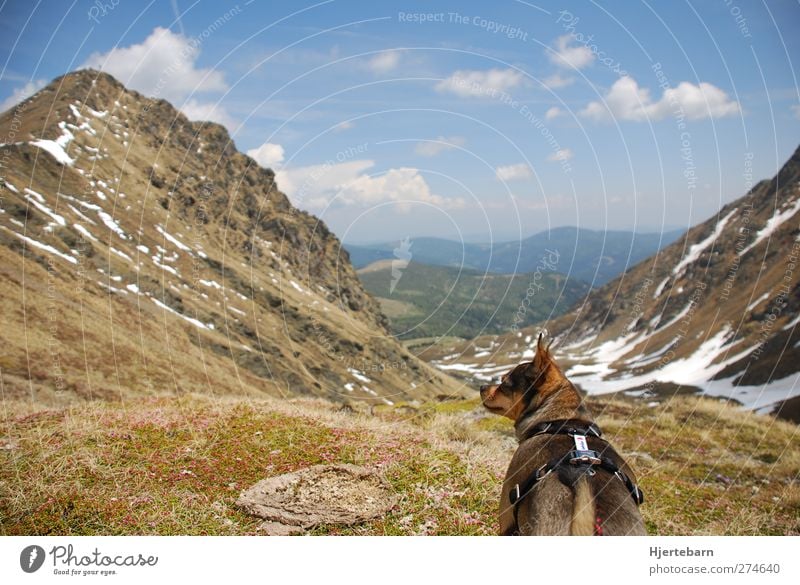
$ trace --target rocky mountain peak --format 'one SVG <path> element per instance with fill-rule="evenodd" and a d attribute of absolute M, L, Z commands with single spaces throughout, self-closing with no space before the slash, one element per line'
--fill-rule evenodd
<path fill-rule="evenodd" d="M 386 333 L 386 321 L 376 302 L 364 291 L 337 238 L 320 220 L 293 207 L 276 183 L 274 173 L 239 152 L 224 126 L 206 122 L 191 122 L 168 102 L 143 96 L 102 72 L 83 70 L 60 77 L 22 104 L 0 116 L 0 132 L 17 137 L 0 147 L 4 213 L 0 214 L 0 247 L 8 276 L 3 297 L 13 306 L 13 299 L 26 298 L 27 305 L 9 312 L 17 321 L 6 331 L 47 326 L 49 315 L 58 317 L 55 333 L 26 348 L 17 339 L 4 339 L 12 356 L 6 369 L 14 389 L 22 391 L 34 376 L 36 389 L 54 398 L 54 370 L 69 393 L 90 396 L 124 395 L 130 392 L 193 391 L 199 387 L 224 388 L 224 392 L 312 394 L 341 400 L 392 401 L 392 396 L 410 397 L 459 391 L 452 381 L 416 359 Z M 25 366 L 33 355 L 42 357 L 54 346 L 59 350 L 58 368 L 44 368 L 37 378 Z M 89 346 L 73 343 L 78 331 L 91 342 Z M 54 298 L 50 303 L 43 283 L 52 281 Z"/>

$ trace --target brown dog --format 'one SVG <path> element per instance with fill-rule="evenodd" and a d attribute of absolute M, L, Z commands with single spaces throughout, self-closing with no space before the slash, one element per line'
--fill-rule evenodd
<path fill-rule="evenodd" d="M 534 361 L 520 364 L 503 376 L 500 384 L 480 387 L 483 405 L 492 412 L 514 420 L 519 446 L 511 461 L 503 486 L 500 505 L 501 535 L 645 535 L 646 531 L 638 506 L 643 499 L 631 471 L 622 459 L 600 435 L 600 430 L 593 424 L 577 390 L 558 367 L 540 335 Z"/>

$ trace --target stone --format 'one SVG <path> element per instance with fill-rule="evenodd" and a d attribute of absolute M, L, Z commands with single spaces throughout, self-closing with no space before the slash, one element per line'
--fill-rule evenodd
<path fill-rule="evenodd" d="M 300 534 L 307 530 L 320 525 L 336 525 L 349 526 L 382 516 L 391 510 L 397 503 L 397 496 L 383 476 L 374 469 L 347 464 L 315 465 L 314 466 L 262 480 L 240 494 L 236 504 L 247 512 L 264 520 L 258 529 L 269 535 L 281 535 Z"/>

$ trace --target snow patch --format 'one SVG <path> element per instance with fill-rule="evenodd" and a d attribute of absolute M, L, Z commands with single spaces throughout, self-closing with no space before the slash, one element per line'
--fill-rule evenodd
<path fill-rule="evenodd" d="M 151 300 L 158 306 L 163 309 L 172 313 L 197 327 L 208 330 L 213 330 L 214 328 L 213 324 L 211 323 L 206 324 L 196 319 L 187 316 L 180 313 L 163 303 L 154 298 L 151 297 Z"/>
<path fill-rule="evenodd" d="M 751 311 L 769 297 L 770 293 L 768 290 L 766 293 L 765 293 L 750 304 L 747 306 L 746 311 Z"/>
<path fill-rule="evenodd" d="M 66 222 L 62 216 L 57 214 L 44 204 L 44 198 L 39 194 L 27 188 L 25 190 L 25 198 L 38 209 L 53 219 L 58 225 L 65 226 Z M 30 197 L 29 194 L 33 194 L 35 198 Z"/>
<path fill-rule="evenodd" d="M 653 298 L 656 299 L 661 295 L 664 289 L 668 283 L 670 279 L 669 275 L 668 277 L 664 278 L 664 280 L 659 283 L 654 292 Z"/>
<path fill-rule="evenodd" d="M 78 264 L 78 260 L 69 255 L 65 254 L 50 246 L 27 237 L 10 230 L 4 226 L 0 226 L 5 230 L 24 241 L 32 246 L 62 258 L 73 264 Z"/>
<path fill-rule="evenodd" d="M 789 204 L 788 208 L 783 211 L 777 211 L 767 222 L 764 228 L 758 232 L 754 241 L 739 253 L 739 256 L 742 256 L 765 239 L 769 238 L 782 224 L 796 214 L 800 209 L 800 196 L 791 204 Z"/>
<path fill-rule="evenodd" d="M 192 249 L 167 232 L 160 226 L 156 224 L 156 230 L 168 240 L 180 249 L 187 252 L 192 252 Z"/>
<path fill-rule="evenodd" d="M 734 213 L 738 210 L 734 209 L 718 222 L 713 232 L 706 238 L 700 242 L 691 246 L 686 256 L 678 264 L 673 270 L 673 274 L 677 275 L 681 273 L 685 267 L 699 259 L 701 253 L 707 248 L 712 245 L 723 231 L 725 226 Z"/>
<path fill-rule="evenodd" d="M 359 370 L 352 368 L 348 368 L 347 371 L 357 379 L 362 382 L 368 383 L 372 380 L 365 376 L 363 372 Z"/>
<path fill-rule="evenodd" d="M 128 261 L 129 262 L 133 262 L 132 258 L 123 252 L 112 247 L 109 247 L 109 250 L 113 253 Z"/>
<path fill-rule="evenodd" d="M 73 227 L 84 236 L 94 241 L 98 241 L 86 228 L 79 224 L 75 223 Z"/>

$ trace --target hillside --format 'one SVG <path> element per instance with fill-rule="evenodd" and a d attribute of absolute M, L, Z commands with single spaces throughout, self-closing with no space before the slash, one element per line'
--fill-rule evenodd
<path fill-rule="evenodd" d="M 79 398 L 123 399 L 134 396 L 205 391 L 214 395 L 312 395 L 345 402 L 356 399 L 381 402 L 457 393 L 460 387 L 407 352 L 386 332 L 386 321 L 375 301 L 364 291 L 337 238 L 316 218 L 294 208 L 275 183 L 274 174 L 238 151 L 224 127 L 215 124 L 191 122 L 164 100 L 153 100 L 127 89 L 107 74 L 86 70 L 63 76 L 0 118 L 0 134 L 17 138 L 0 146 L 0 258 L 2 262 L 2 375 L 4 395 L 60 404 Z"/>
<path fill-rule="evenodd" d="M 321 525 L 312 531 L 317 534 L 423 534 L 476 535 L 497 533 L 497 501 L 505 469 L 516 445 L 509 422 L 488 413 L 473 400 L 424 405 L 375 406 L 373 415 L 345 410 L 321 400 L 247 400 L 190 395 L 179 398 L 149 398 L 128 403 L 86 402 L 67 408 L 41 410 L 19 402 L 7 401 L 0 425 L 0 535 L 255 534 L 260 521 L 235 506 L 239 493 L 263 478 L 320 463 L 354 463 L 380 469 L 399 498 L 396 508 L 382 518 L 348 528 Z M 707 399 L 676 398 L 655 409 L 638 402 L 600 397 L 588 401 L 601 428 L 632 466 L 646 497 L 642 510 L 649 533 L 665 535 L 729 535 L 800 534 L 800 489 L 796 480 L 800 457 L 796 448 L 796 426 Z"/>
<path fill-rule="evenodd" d="M 518 274 L 534 272 L 542 257 L 557 251 L 560 260 L 555 270 L 573 279 L 587 282 L 597 288 L 677 239 L 684 232 L 673 231 L 662 234 L 618 231 L 598 231 L 572 227 L 559 227 L 536 234 L 520 241 L 488 243 L 465 243 L 437 238 L 415 238 L 410 240 L 413 260 L 423 264 L 460 268 L 503 274 Z M 368 246 L 345 244 L 353 265 L 359 269 L 377 261 L 395 258 L 399 242 L 388 242 Z"/>
<path fill-rule="evenodd" d="M 544 271 L 520 274 L 502 274 L 484 273 L 473 270 L 428 265 L 413 261 L 407 264 L 396 260 L 383 260 L 358 270 L 358 274 L 366 290 L 378 300 L 384 313 L 388 317 L 392 333 L 402 339 L 453 336 L 464 338 L 472 338 L 485 333 L 498 333 L 510 330 L 513 326 L 522 327 L 562 314 L 588 292 L 588 285 L 557 273 Z"/>
<path fill-rule="evenodd" d="M 800 275 L 797 264 L 800 253 L 800 148 L 772 180 L 762 181 L 743 197 L 723 207 L 716 216 L 692 228 L 681 239 L 586 297 L 585 302 L 565 315 L 541 324 L 557 337 L 556 348 L 574 365 L 566 371 L 573 381 L 590 393 L 625 391 L 640 395 L 671 395 L 675 393 L 700 391 L 744 404 L 749 408 L 773 411 L 787 399 L 800 394 Z M 444 369 L 488 380 L 529 354 L 536 327 L 522 333 L 474 340 L 470 343 L 445 347 L 426 355 Z M 788 401 L 786 410 L 796 413 L 795 402 Z"/>

